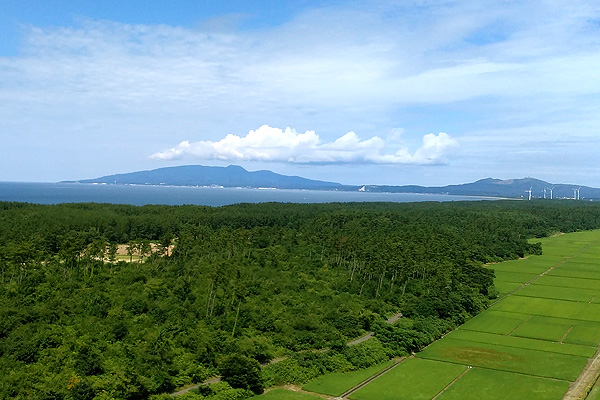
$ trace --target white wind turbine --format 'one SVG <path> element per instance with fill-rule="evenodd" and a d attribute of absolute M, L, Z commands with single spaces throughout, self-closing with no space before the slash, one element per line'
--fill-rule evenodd
<path fill-rule="evenodd" d="M 549 188 L 550 192 L 550 198 L 552 201 L 553 197 L 553 189 L 556 187 L 554 186 L 551 188 Z"/>
<path fill-rule="evenodd" d="M 531 200 L 532 198 L 532 187 L 529 188 L 531 189 L 524 191 L 528 193 L 528 200 Z"/>

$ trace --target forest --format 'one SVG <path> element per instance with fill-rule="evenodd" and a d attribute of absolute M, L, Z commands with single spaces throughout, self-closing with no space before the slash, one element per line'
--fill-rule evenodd
<path fill-rule="evenodd" d="M 600 227 L 600 203 L 538 200 L 429 203 L 239 204 L 225 207 L 88 204 L 43 205 L 0 202 L 0 399 L 168 399 L 175 389 L 221 375 L 224 380 L 179 397 L 183 399 L 246 399 L 272 386 L 287 383 L 302 383 L 326 372 L 356 370 L 417 351 L 486 308 L 495 297 L 493 262 L 543 253 L 543 248 L 531 238 Z M 372 331 L 374 339 L 349 347 L 348 341 Z M 128 245 L 130 260 L 116 257 L 117 245 Z M 402 318 L 394 325 L 385 323 L 389 316 L 402 312 Z"/>

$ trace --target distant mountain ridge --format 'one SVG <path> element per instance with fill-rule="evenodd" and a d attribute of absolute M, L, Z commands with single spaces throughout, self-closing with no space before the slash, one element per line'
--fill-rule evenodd
<path fill-rule="evenodd" d="M 260 188 L 299 189 L 326 190 L 333 190 L 342 186 L 338 183 L 314 180 L 293 176 L 282 175 L 266 170 L 250 172 L 239 166 L 231 165 L 227 167 L 216 167 L 196 165 L 185 165 L 187 166 L 167 167 L 152 170 L 104 176 L 99 178 L 76 181 L 82 183 L 127 184 L 150 185 L 195 186 L 214 186 Z"/>
<path fill-rule="evenodd" d="M 239 166 L 215 167 L 196 165 L 168 167 L 145 171 L 111 175 L 93 179 L 79 180 L 79 183 L 155 185 L 188 186 L 212 186 L 258 188 L 355 191 L 402 193 L 418 193 L 517 198 L 529 199 L 529 189 L 533 198 L 565 198 L 600 199 L 600 189 L 591 187 L 571 184 L 554 184 L 533 178 L 512 179 L 506 180 L 487 178 L 471 183 L 432 187 L 413 185 L 394 186 L 390 185 L 344 185 L 340 183 L 308 179 L 297 176 L 282 175 L 266 170 L 250 172 Z"/>
<path fill-rule="evenodd" d="M 552 198 L 556 199 L 563 198 L 574 198 L 579 196 L 579 199 L 600 199 L 600 189 L 591 187 L 572 184 L 555 184 L 529 177 L 525 178 L 502 180 L 501 179 L 487 178 L 470 183 L 437 187 L 429 187 L 414 185 L 397 186 L 379 185 L 364 185 L 364 191 L 377 192 L 408 193 L 420 193 L 464 195 L 498 197 L 519 198 L 529 199 L 529 190 L 531 190 L 532 198 Z"/>

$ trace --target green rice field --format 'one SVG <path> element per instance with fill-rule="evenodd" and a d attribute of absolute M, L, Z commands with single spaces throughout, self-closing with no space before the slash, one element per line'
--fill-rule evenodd
<path fill-rule="evenodd" d="M 529 315 L 537 315 L 577 320 L 596 321 L 600 321 L 600 304 L 569 301 L 565 300 L 539 298 L 518 296 L 518 290 L 515 295 L 510 296 L 495 304 L 491 309 L 502 311 L 517 313 L 522 313 L 526 311 Z"/>
<path fill-rule="evenodd" d="M 497 290 L 500 297 L 512 292 L 519 288 L 522 284 L 523 283 L 517 282 L 496 281 L 495 286 Z"/>
<path fill-rule="evenodd" d="M 587 345 L 555 342 L 501 334 L 496 334 L 483 332 L 471 331 L 464 329 L 457 329 L 446 336 L 449 338 L 480 343 L 487 343 L 505 346 L 512 347 L 550 352 L 579 356 L 589 358 L 593 356 L 597 350 L 596 347 Z"/>
<path fill-rule="evenodd" d="M 255 396 L 251 399 L 262 400 L 313 400 L 320 399 L 320 397 L 311 395 L 306 393 L 297 392 L 280 388 L 269 391 L 263 395 Z"/>
<path fill-rule="evenodd" d="M 520 283 L 526 282 L 538 275 L 534 273 L 522 273 L 506 271 L 496 271 L 496 278 L 501 281 L 508 282 L 512 282 L 522 284 Z"/>
<path fill-rule="evenodd" d="M 545 400 L 560 399 L 568 388 L 569 382 L 553 380 L 531 376 L 511 373 L 495 370 L 473 368 L 446 391 L 437 398 L 440 400 L 467 400 L 494 399 L 501 400 L 528 399 Z"/>
<path fill-rule="evenodd" d="M 560 400 L 592 357 L 596 354 L 600 341 L 600 230 L 567 234 L 536 240 L 542 243 L 544 255 L 489 265 L 496 273 L 495 284 L 500 296 L 490 308 L 412 357 L 405 360 L 348 396 L 354 400 L 430 399 L 445 400 L 496 399 L 500 400 L 523 399 Z M 304 386 L 305 390 L 333 396 L 338 396 L 379 370 L 366 373 L 332 374 L 321 377 Z M 307 399 L 299 393 L 273 391 L 259 398 L 268 400 Z M 588 400 L 600 399 L 600 382 L 590 390 Z"/>
<path fill-rule="evenodd" d="M 594 300 L 597 296 L 597 292 L 590 289 L 574 288 L 543 285 L 537 282 L 535 282 L 519 290 L 519 296 L 523 296 L 554 299 L 582 302 L 589 302 Z M 600 297 L 598 299 L 600 302 Z"/>
<path fill-rule="evenodd" d="M 338 396 L 386 368 L 394 364 L 392 360 L 366 369 L 344 373 L 332 373 L 320 376 L 302 387 L 304 390 L 334 396 Z"/>
<path fill-rule="evenodd" d="M 401 363 L 396 367 L 348 397 L 354 400 L 392 400 L 401 399 L 424 400 L 431 399 L 457 377 L 467 370 L 467 366 L 416 358 L 410 358 Z"/>
<path fill-rule="evenodd" d="M 588 361 L 586 357 L 536 350 L 485 343 L 445 338 L 434 343 L 418 354 L 417 357 L 472 366 L 476 366 L 503 371 L 518 372 L 524 374 L 570 381 L 574 381 Z"/>

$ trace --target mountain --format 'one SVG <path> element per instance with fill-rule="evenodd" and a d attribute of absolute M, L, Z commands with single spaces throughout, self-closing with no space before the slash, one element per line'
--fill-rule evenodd
<path fill-rule="evenodd" d="M 297 189 L 328 190 L 340 189 L 344 186 L 338 183 L 307 179 L 302 177 L 281 175 L 270 171 L 265 170 L 250 172 L 239 166 L 231 165 L 227 167 L 213 167 L 197 165 L 188 165 L 186 166 L 168 167 L 151 170 L 105 176 L 100 178 L 81 180 L 76 182 L 85 183 L 128 184 L 151 185 L 198 186 L 214 186 L 235 187 Z"/>
<path fill-rule="evenodd" d="M 488 178 L 464 184 L 430 187 L 414 185 L 395 186 L 391 185 L 366 185 L 362 186 L 344 185 L 339 183 L 307 179 L 302 177 L 281 175 L 267 170 L 256 171 L 250 172 L 239 166 L 231 165 L 227 167 L 212 167 L 197 165 L 168 167 L 151 170 L 105 176 L 99 178 L 76 181 L 82 183 L 194 186 L 212 186 L 291 189 L 360 191 L 369 192 L 418 193 L 460 195 L 517 198 L 528 198 L 530 189 L 533 198 L 543 198 L 546 188 L 546 198 L 550 198 L 552 189 L 552 198 L 574 198 L 574 189 L 579 189 L 580 199 L 600 199 L 600 189 L 570 184 L 555 184 L 532 178 L 513 179 L 505 180 Z"/>
<path fill-rule="evenodd" d="M 529 198 L 529 189 L 532 193 L 532 198 L 544 198 L 544 188 L 546 191 L 545 197 L 549 199 L 551 195 L 550 189 L 552 189 L 552 198 L 574 198 L 574 189 L 579 189 L 579 199 L 600 199 L 600 189 L 591 187 L 568 184 L 554 184 L 533 178 L 527 177 L 528 178 L 503 180 L 490 178 L 483 179 L 470 183 L 437 187 L 429 187 L 413 185 L 397 186 L 365 185 L 362 190 L 372 192 L 415 193 L 421 193 L 444 194 L 500 197 L 517 198 Z"/>

